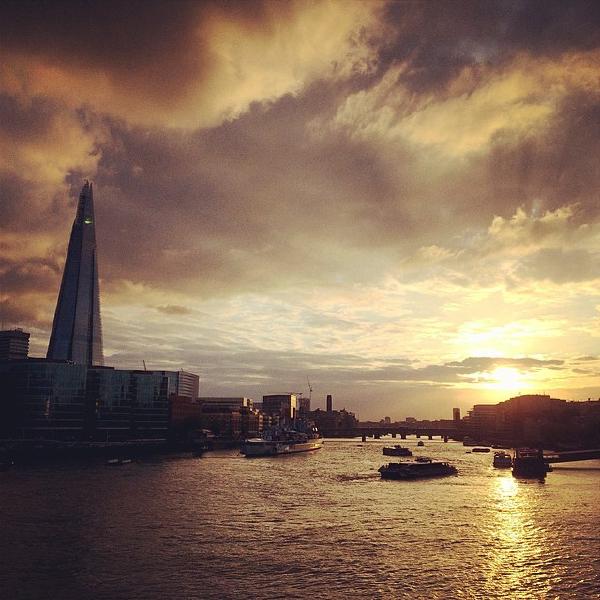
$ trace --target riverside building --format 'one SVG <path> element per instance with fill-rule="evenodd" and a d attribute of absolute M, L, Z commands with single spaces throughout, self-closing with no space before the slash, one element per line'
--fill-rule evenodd
<path fill-rule="evenodd" d="M 64 270 L 46 359 L 27 358 L 29 334 L 16 330 L 0 333 L 0 435 L 5 438 L 92 441 L 156 440 L 166 438 L 169 425 L 170 396 L 197 398 L 199 391 L 199 376 L 183 371 L 122 370 L 104 366 L 101 325 L 92 183 L 86 182 L 80 193 L 76 216 L 72 227 Z"/>

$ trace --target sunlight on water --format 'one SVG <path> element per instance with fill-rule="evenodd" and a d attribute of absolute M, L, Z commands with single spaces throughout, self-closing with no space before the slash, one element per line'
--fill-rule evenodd
<path fill-rule="evenodd" d="M 417 448 L 415 439 L 405 441 L 414 453 L 451 461 L 460 471 L 456 477 L 417 481 L 382 481 L 377 470 L 384 462 L 382 442 L 327 441 L 324 449 L 312 454 L 248 461 L 234 452 L 209 453 L 201 459 L 162 458 L 133 462 L 120 469 L 107 469 L 104 464 L 40 468 L 0 473 L 0 556 L 0 579 L 5 598 L 55 598 L 78 600 L 92 595 L 100 600 L 226 599 L 319 598 L 336 600 L 382 598 L 482 600 L 600 598 L 600 506 L 597 501 L 600 478 L 600 460 L 589 470 L 557 469 L 542 482 L 514 479 L 510 472 L 492 469 L 490 456 L 466 452 L 461 444 L 427 440 L 425 448 Z"/>
<path fill-rule="evenodd" d="M 491 500 L 495 509 L 495 517 L 490 523 L 490 535 L 492 542 L 489 549 L 486 577 L 486 588 L 495 597 L 516 598 L 526 590 L 534 597 L 545 598 L 550 593 L 553 572 L 549 563 L 551 545 L 547 537 L 547 531 L 535 523 L 536 501 L 534 492 L 539 482 L 519 482 L 508 473 L 495 478 L 490 491 Z"/>

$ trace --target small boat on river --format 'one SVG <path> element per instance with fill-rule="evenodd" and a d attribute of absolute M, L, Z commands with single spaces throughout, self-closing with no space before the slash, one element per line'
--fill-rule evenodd
<path fill-rule="evenodd" d="M 494 453 L 493 462 L 493 468 L 512 468 L 512 458 L 510 454 L 504 451 L 498 451 Z"/>
<path fill-rule="evenodd" d="M 544 478 L 549 469 L 549 465 L 544 460 L 543 451 L 540 449 L 520 448 L 515 451 L 512 467 L 512 474 L 517 477 Z"/>
<path fill-rule="evenodd" d="M 383 447 L 383 455 L 388 456 L 412 456 L 412 451 L 408 448 L 404 447 L 400 445 L 395 445 L 392 447 Z"/>
<path fill-rule="evenodd" d="M 416 445 L 421 447 L 425 445 L 423 441 L 421 440 L 420 440 L 416 443 L 418 444 Z"/>
<path fill-rule="evenodd" d="M 379 468 L 379 471 L 382 479 L 404 480 L 408 480 L 446 476 L 457 474 L 457 469 L 453 466 L 446 462 L 438 461 L 434 461 L 430 459 L 423 459 L 418 461 L 408 462 L 390 463 Z"/>
<path fill-rule="evenodd" d="M 476 447 L 472 448 L 472 450 L 473 453 L 488 453 L 490 452 L 490 448 L 486 447 Z"/>

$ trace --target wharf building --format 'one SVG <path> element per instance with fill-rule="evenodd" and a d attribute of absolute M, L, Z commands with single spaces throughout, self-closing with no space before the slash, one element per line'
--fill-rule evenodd
<path fill-rule="evenodd" d="M 333 397 L 329 393 L 326 397 L 326 410 L 316 409 L 310 413 L 310 417 L 316 426 L 323 435 L 329 437 L 352 436 L 358 424 L 358 421 L 353 413 L 349 412 L 344 409 L 340 410 L 333 410 Z"/>
<path fill-rule="evenodd" d="M 264 395 L 262 402 L 262 412 L 271 417 L 274 425 L 294 420 L 298 415 L 298 403 L 296 394 L 291 393 L 287 394 L 280 394 Z"/>
<path fill-rule="evenodd" d="M 569 446 L 575 443 L 596 444 L 600 443 L 600 401 L 575 402 L 554 398 L 546 394 L 529 394 L 514 397 L 494 405 L 475 405 L 463 421 L 464 431 L 474 440 L 480 442 L 496 442 L 507 446 L 522 445 L 544 445 L 551 447 Z"/>
<path fill-rule="evenodd" d="M 255 408 L 252 398 L 242 397 L 200 397 L 194 400 L 180 396 L 171 396 L 171 427 L 175 435 L 186 438 L 192 430 L 206 429 L 219 436 L 233 440 L 250 437 L 254 437 L 260 434 L 265 426 L 270 424 L 270 419 Z"/>
<path fill-rule="evenodd" d="M 133 439 L 166 439 L 170 423 L 170 401 L 176 394 L 180 372 L 132 370 L 123 370 L 110 367 L 90 366 L 69 361 L 30 358 L 23 360 L 0 361 L 0 387 L 1 391 L 0 412 L 3 416 L 0 428 L 2 437 L 24 439 L 47 439 L 67 441 L 123 441 Z"/>

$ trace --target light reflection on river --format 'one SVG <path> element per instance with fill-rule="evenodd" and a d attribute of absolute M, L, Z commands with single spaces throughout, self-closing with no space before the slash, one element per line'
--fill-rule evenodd
<path fill-rule="evenodd" d="M 192 599 L 232 598 L 600 598 L 600 460 L 557 466 L 544 482 L 515 480 L 509 472 L 491 469 L 491 454 L 468 454 L 461 444 L 427 440 L 424 448 L 417 448 L 414 438 L 406 441 L 416 454 L 448 459 L 460 469 L 457 477 L 411 482 L 380 480 L 376 469 L 389 459 L 381 455 L 382 446 L 393 441 L 328 440 L 324 449 L 314 453 L 275 458 L 247 460 L 231 452 L 210 453 L 200 459 L 167 457 L 138 461 L 117 468 L 94 464 L 17 468 L 0 475 L 0 553 L 0 598 Z"/>

